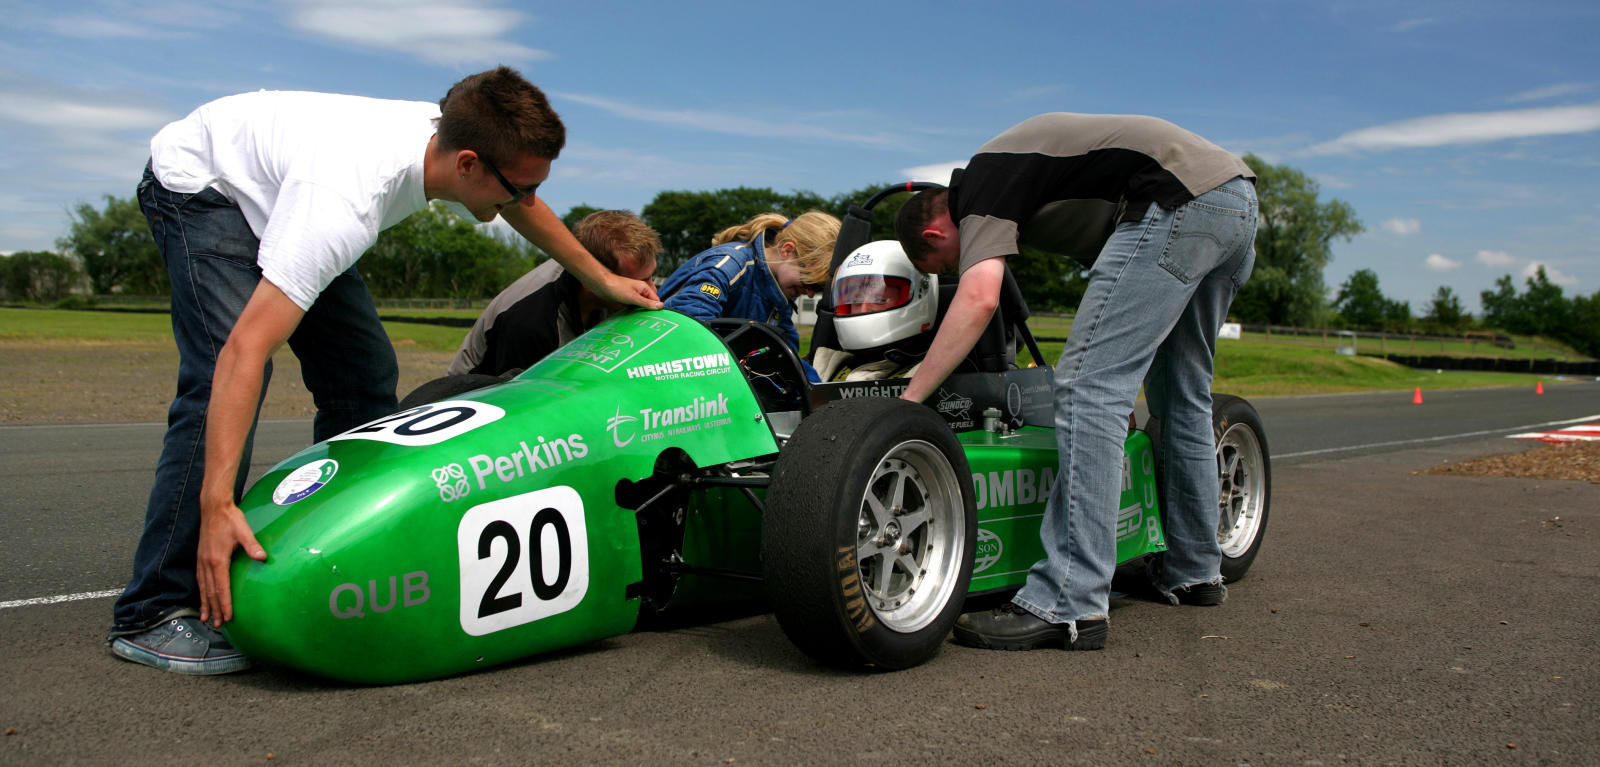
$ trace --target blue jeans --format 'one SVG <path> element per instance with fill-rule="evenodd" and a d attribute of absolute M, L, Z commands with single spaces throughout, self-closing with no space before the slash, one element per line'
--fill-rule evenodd
<path fill-rule="evenodd" d="M 1108 618 L 1110 587 L 1116 563 L 1115 523 L 1122 486 L 1124 444 L 1130 416 L 1143 381 L 1151 414 L 1162 418 L 1162 451 L 1165 467 L 1161 501 L 1169 549 L 1151 566 L 1154 585 L 1170 598 L 1173 589 L 1204 583 L 1220 584 L 1221 552 L 1216 539 L 1219 488 L 1211 421 L 1211 385 L 1216 338 L 1233 298 L 1253 268 L 1257 204 L 1253 183 L 1237 178 L 1171 211 L 1152 204 L 1143 220 L 1119 224 L 1090 271 L 1089 283 L 1055 374 L 1055 412 L 1060 472 L 1049 498 L 1041 530 L 1046 556 L 1032 567 L 1026 582 L 1012 601 L 1048 622 L 1074 624 L 1079 620 Z"/>
<path fill-rule="evenodd" d="M 216 358 L 262 275 L 256 261 L 259 242 L 238 207 L 211 187 L 193 195 L 174 193 L 158 183 L 147 165 L 136 194 L 167 268 L 171 287 L 171 321 L 180 357 L 176 394 L 169 408 L 168 424 L 130 581 L 114 608 L 112 636 L 137 633 L 162 622 L 167 614 L 200 606 L 195 571 L 200 517 L 199 494 L 204 471 L 205 425 Z M 397 360 L 364 281 L 354 267 L 337 277 L 319 296 L 288 341 L 302 365 L 303 379 L 317 406 L 313 439 L 320 441 L 396 411 Z M 246 441 L 235 486 L 236 497 L 243 493 L 251 458 L 253 430 Z M 262 396 L 271 377 L 270 360 L 264 370 Z"/>

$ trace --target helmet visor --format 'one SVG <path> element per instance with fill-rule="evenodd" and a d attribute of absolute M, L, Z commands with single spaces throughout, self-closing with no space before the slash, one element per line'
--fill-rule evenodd
<path fill-rule="evenodd" d="M 906 305 L 912 297 L 913 286 L 909 278 L 880 275 L 851 275 L 834 280 L 833 299 L 836 314 L 840 316 L 860 315 L 892 309 Z"/>

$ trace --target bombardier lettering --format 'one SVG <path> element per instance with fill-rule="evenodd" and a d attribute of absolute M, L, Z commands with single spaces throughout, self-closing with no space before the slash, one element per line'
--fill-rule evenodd
<path fill-rule="evenodd" d="M 659 379 L 668 378 L 684 378 L 728 372 L 732 366 L 731 354 L 717 353 L 683 358 L 627 368 L 627 375 L 629 379 L 648 377 Z"/>
<path fill-rule="evenodd" d="M 1046 501 L 1055 482 L 1056 471 L 1048 466 L 1037 471 L 1030 469 L 1007 470 L 1003 472 L 972 473 L 975 492 L 977 508 L 1021 506 Z"/>

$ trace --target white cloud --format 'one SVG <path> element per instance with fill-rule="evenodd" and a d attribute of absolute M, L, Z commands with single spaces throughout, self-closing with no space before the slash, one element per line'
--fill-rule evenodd
<path fill-rule="evenodd" d="M 215 30 L 237 23 L 240 9 L 235 4 L 224 2 L 188 2 L 184 0 L 149 0 L 138 3 L 106 2 L 85 2 L 81 0 L 71 6 L 76 12 L 67 14 L 55 13 L 38 20 L 36 24 L 54 35 L 88 40 L 123 39 L 161 40 L 191 38 L 200 30 Z"/>
<path fill-rule="evenodd" d="M 59 130 L 100 132 L 157 128 L 171 119 L 166 111 L 143 105 L 109 103 L 99 94 L 51 94 L 0 90 L 0 120 Z"/>
<path fill-rule="evenodd" d="M 553 175 L 565 184 L 547 184 L 552 194 L 564 193 L 573 184 L 582 183 L 590 186 L 632 190 L 651 189 L 711 188 L 730 184 L 730 179 L 765 175 L 768 169 L 759 168 L 760 159 L 718 154 L 720 162 L 703 161 L 699 158 L 663 156 L 631 150 L 587 145 L 579 143 L 568 147 L 553 167 Z"/>
<path fill-rule="evenodd" d="M 1476 260 L 1484 265 L 1494 267 L 1511 266 L 1516 263 L 1516 259 L 1508 253 L 1504 251 L 1500 251 L 1480 250 L 1476 256 Z"/>
<path fill-rule="evenodd" d="M 1313 174 L 1312 178 L 1323 188 L 1332 189 L 1351 189 L 1355 187 L 1354 183 L 1346 177 L 1328 174 Z"/>
<path fill-rule="evenodd" d="M 1553 284 L 1566 287 L 1576 286 L 1579 281 L 1576 277 L 1563 273 L 1550 264 L 1538 261 L 1531 261 L 1522 271 L 1522 277 L 1526 279 L 1534 277 L 1540 268 L 1544 269 L 1547 279 Z"/>
<path fill-rule="evenodd" d="M 1416 219 L 1398 218 L 1393 218 L 1383 222 L 1382 227 L 1391 232 L 1403 236 L 1417 234 L 1420 230 L 1420 221 Z"/>
<path fill-rule="evenodd" d="M 1435 115 L 1376 126 L 1347 133 L 1332 141 L 1312 146 L 1304 152 L 1308 155 L 1351 154 L 1361 152 L 1378 152 L 1399 149 L 1482 143 L 1517 138 L 1592 132 L 1600 129 L 1600 104 L 1489 112 Z"/>
<path fill-rule="evenodd" d="M 1439 21 L 1436 17 L 1428 17 L 1422 18 L 1412 19 L 1400 22 L 1390 27 L 1390 32 L 1407 32 L 1417 28 L 1433 25 Z"/>
<path fill-rule="evenodd" d="M 410 54 L 430 62 L 451 66 L 464 65 L 478 66 L 552 58 L 550 53 L 503 39 L 505 34 L 522 23 L 525 14 L 478 0 L 347 0 L 328 4 L 317 0 L 295 0 L 288 19 L 293 28 L 325 38 L 370 48 Z"/>
<path fill-rule="evenodd" d="M 1428 255 L 1424 261 L 1424 265 L 1428 270 L 1441 272 L 1452 270 L 1458 268 L 1462 265 L 1460 261 L 1450 259 L 1436 253 Z"/>
<path fill-rule="evenodd" d="M 77 15 L 50 19 L 45 25 L 60 36 L 92 39 L 115 38 L 134 38 L 147 36 L 149 28 L 144 25 L 128 21 L 97 16 L 82 16 Z"/>
<path fill-rule="evenodd" d="M 558 98 L 573 101 L 600 109 L 628 119 L 707 132 L 757 137 L 828 141 L 878 147 L 901 148 L 904 140 L 898 136 L 884 133 L 864 134 L 836 130 L 826 127 L 795 122 L 772 122 L 747 117 L 738 114 L 711 112 L 688 109 L 674 110 L 657 109 L 627 104 L 600 97 L 574 93 L 552 93 Z"/>
<path fill-rule="evenodd" d="M 1518 103 L 1544 100 L 1589 91 L 1595 88 L 1595 83 L 1562 83 L 1524 91 L 1509 97 L 1507 101 L 1513 103 Z"/>
<path fill-rule="evenodd" d="M 952 171 L 965 166 L 966 160 L 931 164 L 903 169 L 900 172 L 905 179 L 912 181 L 923 181 L 944 184 L 949 183 Z"/>
<path fill-rule="evenodd" d="M 67 210 L 77 201 L 98 205 L 101 195 L 130 196 L 149 153 L 149 136 L 176 116 L 133 92 L 82 89 L 54 81 L 33 78 L 14 72 L 0 71 L 0 132 L 12 146 L 26 149 L 9 153 L 4 159 L 4 183 L 0 185 L 0 246 L 14 250 L 52 249 L 54 240 L 67 230 Z"/>
<path fill-rule="evenodd" d="M 1014 90 L 1007 94 L 1002 100 L 1008 103 L 1034 101 L 1063 93 L 1067 90 L 1067 86 L 1060 84 L 1025 87 Z"/>

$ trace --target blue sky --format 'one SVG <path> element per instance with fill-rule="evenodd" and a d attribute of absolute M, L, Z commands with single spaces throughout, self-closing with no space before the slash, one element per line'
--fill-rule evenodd
<path fill-rule="evenodd" d="M 1230 149 L 1301 169 L 1321 183 L 1323 196 L 1351 203 L 1367 232 L 1337 244 L 1325 281 L 1335 288 L 1358 268 L 1377 272 L 1383 292 L 1422 313 L 1438 286 L 1448 285 L 1476 312 L 1479 292 L 1507 273 L 1519 284 L 1537 263 L 1571 296 L 1600 288 L 1600 2 L 1361 1 L 1109 2 L 1105 3 L 963 2 L 762 4 L 757 2 L 497 2 L 493 0 L 174 1 L 53 3 L 0 0 L 0 220 L 0 252 L 49 248 L 67 229 L 69 207 L 108 194 L 130 197 L 155 130 L 212 98 L 255 89 L 298 89 L 434 101 L 459 77 L 504 62 L 547 91 L 568 127 L 569 142 L 542 193 L 559 214 L 578 204 L 639 210 L 660 190 L 758 186 L 832 194 L 911 177 L 941 180 L 987 139 L 1024 118 L 1049 111 L 1151 114 L 1167 118 Z"/>

